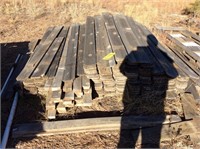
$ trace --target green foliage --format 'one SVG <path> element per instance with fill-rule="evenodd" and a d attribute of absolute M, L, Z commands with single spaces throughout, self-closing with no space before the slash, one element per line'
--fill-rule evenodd
<path fill-rule="evenodd" d="M 196 0 L 195 2 L 190 5 L 191 6 L 183 10 L 183 14 L 192 15 L 196 17 L 200 17 L 200 0 Z"/>

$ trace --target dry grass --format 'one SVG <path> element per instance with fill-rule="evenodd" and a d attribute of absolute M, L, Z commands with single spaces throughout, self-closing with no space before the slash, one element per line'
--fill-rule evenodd
<path fill-rule="evenodd" d="M 131 16 L 136 20 L 149 27 L 156 24 L 163 25 L 163 26 L 170 25 L 175 21 L 174 17 L 180 19 L 181 11 L 195 1 L 195 0 L 155 0 L 90 0 L 30 0 L 2 0 L 0 3 L 0 42 L 12 41 L 21 40 L 31 40 L 35 38 L 40 38 L 42 34 L 43 34 L 47 27 L 57 25 L 67 25 L 70 23 L 81 23 L 85 21 L 86 16 L 91 15 L 97 15 L 103 12 L 122 13 L 126 15 Z M 12 35 L 17 35 L 14 37 L 9 37 Z"/>

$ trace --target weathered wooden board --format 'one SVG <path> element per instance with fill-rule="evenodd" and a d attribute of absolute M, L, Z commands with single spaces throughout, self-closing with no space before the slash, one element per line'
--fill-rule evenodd
<path fill-rule="evenodd" d="M 31 76 L 32 78 L 39 77 L 44 77 L 46 73 L 54 58 L 57 52 L 63 41 L 63 37 L 60 37 L 56 38 L 52 44 L 49 49 L 45 54 L 43 58 L 38 65 L 37 68 L 36 68 Z"/>
<path fill-rule="evenodd" d="M 24 80 L 28 79 L 30 75 L 32 72 L 33 67 L 31 65 L 29 61 L 30 61 L 34 54 L 31 54 L 31 55 L 26 65 L 20 74 L 18 75 L 17 80 Z M 40 42 L 41 43 L 37 45 L 34 49 L 30 49 L 30 51 L 32 51 L 36 52 L 36 50 L 40 49 L 42 43 L 43 45 L 44 43 L 44 42 L 50 34 L 52 32 L 53 28 L 54 27 L 51 27 L 47 29 L 47 30 L 43 36 Z"/>
<path fill-rule="evenodd" d="M 64 71 L 63 69 L 58 69 L 55 76 L 53 80 L 52 86 L 51 87 L 52 91 L 61 90 L 62 86 L 62 78 Z"/>
<path fill-rule="evenodd" d="M 190 53 L 192 57 L 196 57 L 195 54 L 196 53 L 194 53 L 189 49 L 191 48 L 186 48 L 182 43 L 172 36 L 173 35 L 168 34 L 167 37 L 167 38 L 173 42 L 174 43 L 173 48 L 173 50 L 181 59 L 183 61 L 193 69 L 193 71 L 199 75 L 200 75 L 200 70 L 198 69 L 187 60 L 182 53 L 185 52 Z M 197 59 L 199 59 L 198 57 Z"/>
<path fill-rule="evenodd" d="M 196 114 L 197 109 L 196 104 L 194 98 L 192 94 L 184 93 L 186 94 L 181 94 L 181 97 L 183 108 L 185 119 L 191 119 L 198 116 L 197 112 Z"/>
<path fill-rule="evenodd" d="M 131 64 L 132 63 L 139 63 L 140 65 L 144 64 L 147 65 L 147 64 L 151 65 L 152 63 L 151 61 L 143 49 L 138 47 L 140 46 L 137 40 L 137 35 L 133 33 L 129 24 L 125 16 L 121 15 L 114 15 L 114 18 L 117 29 L 118 30 L 124 44 L 129 55 L 128 58 Z M 132 58 L 133 56 L 134 58 Z M 131 59 L 135 59 L 133 60 Z M 136 62 L 135 60 L 136 59 Z"/>
<path fill-rule="evenodd" d="M 109 57 L 108 59 L 104 60 L 104 57 L 111 53 L 113 53 L 113 51 L 109 42 L 109 39 L 106 31 L 105 24 L 104 20 L 102 16 L 96 16 L 95 19 L 95 25 L 96 39 L 96 43 L 97 59 L 97 64 L 98 66 L 113 67 L 115 64 L 115 56 Z"/>
<path fill-rule="evenodd" d="M 85 39 L 85 24 L 81 25 L 80 24 L 79 37 L 78 48 L 77 63 L 77 74 L 78 76 L 82 76 L 84 75 L 83 64 L 83 55 L 84 51 Z"/>
<path fill-rule="evenodd" d="M 157 43 L 151 41 L 153 40 L 157 40 L 156 38 L 147 28 L 140 24 L 140 26 L 139 26 L 141 30 L 144 34 L 145 35 L 147 36 L 142 38 L 146 38 L 147 42 L 152 53 L 159 62 L 165 71 L 168 76 L 172 78 L 176 78 L 178 75 L 177 71 L 176 70 L 173 65 L 166 56 L 167 55 L 163 55 L 163 53 L 161 53 L 159 49 L 156 48 L 158 44 L 158 40 Z M 152 39 L 153 38 L 155 39 Z"/>
<path fill-rule="evenodd" d="M 57 105 L 56 109 L 58 113 L 62 113 L 63 114 L 67 112 L 65 105 L 64 106 L 63 102 L 61 102 Z"/>
<path fill-rule="evenodd" d="M 82 97 L 83 96 L 82 85 L 82 77 L 78 77 L 74 80 L 73 85 L 73 91 L 77 97 Z"/>
<path fill-rule="evenodd" d="M 46 74 L 46 76 L 51 78 L 55 76 L 58 68 L 59 67 L 59 63 L 61 58 L 62 53 L 64 49 L 65 43 L 67 36 L 68 31 L 69 29 L 68 27 L 64 27 L 61 32 L 58 36 L 59 37 L 63 37 L 64 39 L 55 56 Z"/>
<path fill-rule="evenodd" d="M 182 32 L 181 30 L 181 33 L 194 39 L 199 42 L 200 42 L 200 37 L 197 35 L 187 30 L 183 30 Z"/>
<path fill-rule="evenodd" d="M 119 34 L 115 26 L 114 20 L 112 15 L 108 13 L 103 13 L 103 17 L 105 22 L 105 27 L 106 25 L 107 32 L 111 46 L 113 50 L 115 53 L 115 57 L 117 62 L 119 63 L 123 61 L 127 54 L 127 52 L 123 44 Z M 133 57 L 133 61 L 135 60 Z"/>
<path fill-rule="evenodd" d="M 87 17 L 86 23 L 85 42 L 83 56 L 84 65 L 83 63 L 84 70 L 88 68 L 91 68 L 96 69 L 96 54 L 95 43 L 95 39 L 94 24 L 95 24 L 94 19 L 93 17 Z"/>
<path fill-rule="evenodd" d="M 63 81 L 66 81 L 75 79 L 76 62 L 77 51 L 78 41 L 78 36 L 79 26 L 80 25 L 76 24 L 72 26 L 71 27 L 71 34 L 67 35 L 70 36 L 68 43 L 68 47 L 66 48 L 68 48 L 67 53 L 65 67 L 65 71 L 63 77 Z"/>
<path fill-rule="evenodd" d="M 161 65 L 155 58 L 150 51 L 150 49 L 148 48 L 150 48 L 147 42 L 147 35 L 144 35 L 140 29 L 139 26 L 139 24 L 135 24 L 137 23 L 132 19 L 133 18 L 127 17 L 127 20 L 130 25 L 131 28 L 135 35 L 136 33 L 137 37 L 140 48 L 142 48 L 147 54 L 152 61 L 153 63 L 152 70 L 153 68 L 153 74 L 158 75 L 163 75 L 165 72 L 162 66 Z"/>
<path fill-rule="evenodd" d="M 172 124 L 177 122 L 181 122 L 181 118 L 175 115 L 171 115 L 173 116 L 168 116 L 165 118 L 162 116 L 134 116 L 112 117 L 100 118 L 80 119 L 72 120 L 60 121 L 48 122 L 23 124 L 15 125 L 12 132 L 12 137 L 15 138 L 19 137 L 38 136 L 49 135 L 58 134 L 75 133 L 80 132 L 97 131 L 108 130 L 112 130 L 129 129 L 135 129 L 143 127 L 150 127 L 162 124 L 171 124 L 171 127 L 176 126 L 184 125 L 188 126 L 192 126 L 192 122 L 183 122 L 179 124 Z M 187 128 L 191 130 L 187 133 L 193 133 L 198 129 L 194 127 L 191 127 L 194 129 Z M 184 126 L 184 130 L 181 130 L 184 132 L 185 128 Z M 163 129 L 168 132 L 167 129 Z M 169 130 L 169 125 L 168 127 L 167 127 Z"/>
<path fill-rule="evenodd" d="M 196 87 L 192 81 L 190 80 L 186 89 L 185 90 L 186 93 L 191 93 L 194 97 L 194 99 L 198 102 L 200 102 L 200 91 L 199 93 Z"/>

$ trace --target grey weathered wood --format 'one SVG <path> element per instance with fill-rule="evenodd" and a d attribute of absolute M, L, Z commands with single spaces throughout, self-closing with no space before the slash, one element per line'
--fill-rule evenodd
<path fill-rule="evenodd" d="M 83 64 L 83 55 L 84 51 L 85 39 L 85 24 L 81 25 L 80 24 L 79 35 L 78 50 L 77 61 L 77 75 L 80 76 L 84 75 Z"/>
<path fill-rule="evenodd" d="M 199 75 L 200 75 L 200 70 L 195 67 L 189 62 L 188 61 L 183 55 L 182 53 L 185 52 L 190 53 L 193 58 L 193 56 L 198 59 L 195 55 L 196 55 L 195 53 L 190 50 L 190 48 L 186 48 L 182 43 L 175 38 L 174 38 L 169 34 L 168 33 L 167 38 L 170 39 L 172 41 L 174 45 L 172 46 L 174 47 L 173 50 L 182 60 L 183 61 L 188 65 Z M 178 47 L 178 51 L 177 49 Z"/>
<path fill-rule="evenodd" d="M 40 39 L 40 44 L 43 44 L 44 42 L 51 33 L 54 28 L 55 27 L 49 27 L 45 32 L 41 40 Z M 34 52 L 35 50 L 36 49 L 38 48 L 34 48 L 34 49 L 30 51 Z M 32 56 L 32 54 L 30 58 L 31 60 Z M 34 46 L 34 45 L 33 44 L 33 46 Z"/>
<path fill-rule="evenodd" d="M 52 91 L 51 101 L 52 99 L 54 102 L 55 103 L 59 103 L 61 100 L 61 91 Z"/>
<path fill-rule="evenodd" d="M 53 80 L 54 79 L 50 78 L 48 79 L 47 79 L 43 88 L 45 91 L 49 91 L 50 88 L 52 84 Z"/>
<path fill-rule="evenodd" d="M 59 66 L 59 62 L 61 57 L 65 42 L 63 41 L 60 46 L 53 60 L 52 61 L 52 62 L 46 73 L 46 76 L 49 78 L 53 78 L 56 74 L 57 70 Z"/>
<path fill-rule="evenodd" d="M 193 82 L 191 80 L 188 84 L 187 89 L 186 87 L 185 92 L 190 93 L 194 96 L 194 99 L 198 102 L 200 102 L 200 94 L 197 90 Z"/>
<path fill-rule="evenodd" d="M 147 41 L 147 39 L 144 39 L 144 35 L 140 29 L 138 24 L 136 24 L 136 23 L 132 18 L 128 17 L 126 17 L 128 22 L 129 23 L 131 28 L 135 35 L 137 35 L 137 39 L 139 44 L 139 47 L 145 51 L 153 63 L 152 70 L 153 68 L 153 74 L 160 75 L 164 74 L 164 70 L 160 63 L 157 61 L 150 51 Z M 147 38 L 146 36 L 145 34 L 145 38 Z"/>
<path fill-rule="evenodd" d="M 106 25 L 107 32 L 111 46 L 113 50 L 115 53 L 115 57 L 117 62 L 119 62 L 119 63 L 123 61 L 127 54 L 127 52 L 123 44 L 119 34 L 115 26 L 114 20 L 112 15 L 108 13 L 104 13 L 103 16 L 105 23 L 105 27 Z"/>
<path fill-rule="evenodd" d="M 67 52 L 68 48 L 68 44 L 71 36 L 70 36 L 72 31 L 72 27 L 70 27 L 68 33 L 65 43 L 64 47 L 60 60 L 56 74 L 53 80 L 52 86 L 52 90 L 61 90 L 63 77 L 66 67 L 65 68 L 66 62 Z"/>
<path fill-rule="evenodd" d="M 199 42 L 200 42 L 200 36 L 197 35 L 187 30 L 183 30 L 182 32 L 181 30 L 181 33 L 194 39 Z"/>
<path fill-rule="evenodd" d="M 46 98 L 46 102 L 45 106 L 46 110 L 53 109 L 55 109 L 55 103 L 54 103 L 52 99 L 51 101 L 52 92 L 49 88 L 48 93 Z"/>
<path fill-rule="evenodd" d="M 194 82 L 198 84 L 199 78 L 198 76 L 189 66 L 185 65 L 185 64 L 173 51 L 172 53 L 173 49 L 172 51 L 170 50 L 174 48 L 170 45 L 167 46 L 170 48 L 164 47 L 159 43 L 158 42 L 157 46 L 160 50 L 168 55 L 169 55 L 170 58 L 175 62 L 177 66 L 191 78 Z M 155 44 L 156 41 L 151 41 Z"/>
<path fill-rule="evenodd" d="M 186 94 L 181 94 L 181 99 L 183 107 L 183 108 L 185 119 L 191 119 L 197 116 L 199 115 L 196 113 L 197 107 L 196 109 L 196 104 L 194 98 L 192 94 L 190 94 L 184 93 Z"/>
<path fill-rule="evenodd" d="M 35 52 L 32 58 L 29 62 L 34 66 L 37 66 L 38 62 L 40 62 L 40 61 L 43 57 L 44 55 L 47 51 L 53 42 L 54 40 L 60 32 L 63 27 L 62 26 L 59 26 L 55 27 L 47 38 L 44 42 L 44 43 L 39 44 L 42 46 L 39 46 L 35 47 L 39 49 L 36 51 Z"/>
<path fill-rule="evenodd" d="M 72 91 L 68 92 L 65 92 L 65 95 L 63 101 L 65 105 L 65 101 L 70 101 L 74 100 L 74 92 Z"/>
<path fill-rule="evenodd" d="M 158 30 L 165 31 L 182 31 L 186 29 L 182 27 L 166 27 L 160 26 L 156 26 L 154 27 Z"/>
<path fill-rule="evenodd" d="M 58 113 L 63 113 L 63 114 L 67 112 L 65 105 L 64 106 L 63 102 L 61 102 L 57 105 L 56 109 Z"/>
<path fill-rule="evenodd" d="M 67 53 L 65 67 L 65 71 L 63 77 L 63 81 L 73 80 L 75 78 L 76 62 L 77 54 L 78 38 L 79 32 L 78 34 L 79 29 L 79 25 L 78 24 L 74 24 L 76 25 L 71 26 L 71 31 L 69 35 L 67 36 L 70 36 L 68 43 L 67 49 Z"/>
<path fill-rule="evenodd" d="M 48 27 L 41 40 L 41 43 L 45 43 L 44 42 L 48 37 L 51 33 L 55 27 Z"/>
<path fill-rule="evenodd" d="M 83 93 L 82 88 L 82 77 L 78 77 L 74 79 L 76 80 L 73 81 L 73 91 L 77 97 L 82 97 Z"/>
<path fill-rule="evenodd" d="M 107 67 L 112 67 L 114 66 L 116 62 L 115 61 L 115 56 L 112 57 L 108 60 L 103 60 L 103 58 L 107 55 L 111 53 L 113 53 L 113 51 L 110 44 L 108 36 L 106 31 L 105 24 L 104 20 L 102 16 L 96 16 L 95 19 L 95 25 L 96 39 L 96 43 L 97 59 L 97 65 L 99 66 L 101 65 Z"/>
<path fill-rule="evenodd" d="M 51 120 L 56 118 L 56 110 L 54 109 L 48 109 L 47 111 L 47 115 L 48 119 L 50 119 Z"/>
<path fill-rule="evenodd" d="M 67 35 L 69 28 L 70 27 L 64 27 L 61 32 L 58 36 L 59 37 L 63 37 L 64 39 L 64 40 L 58 50 L 48 70 L 46 76 L 49 77 L 54 77 L 59 66 L 59 64 L 61 57 L 64 47 L 67 36 Z"/>
<path fill-rule="evenodd" d="M 62 84 L 62 78 L 64 71 L 63 69 L 58 69 L 52 83 L 52 88 L 51 86 L 52 91 L 61 90 Z"/>
<path fill-rule="evenodd" d="M 35 50 L 34 54 L 33 54 L 31 59 L 27 62 L 26 66 L 23 70 L 18 77 L 19 80 L 23 80 L 29 78 L 32 73 L 37 66 L 40 61 L 44 55 L 51 45 L 54 40 L 57 36 L 61 30 L 62 28 L 62 26 L 58 26 L 60 27 L 55 27 L 49 35 L 45 40 L 44 42 L 40 42 L 40 43 L 35 49 Z"/>
<path fill-rule="evenodd" d="M 142 38 L 146 38 L 148 42 L 150 48 L 148 49 L 150 49 L 152 53 L 162 66 L 164 69 L 166 73 L 169 77 L 173 78 L 177 77 L 178 74 L 176 70 L 173 65 L 166 56 L 161 53 L 159 49 L 157 49 L 158 41 L 157 41 L 156 45 L 154 41 L 153 43 L 152 40 L 157 40 L 155 36 L 145 27 L 142 25 L 139 26 L 141 30 L 144 34 L 145 35 L 147 36 Z M 153 38 L 155 39 L 152 39 Z"/>
<path fill-rule="evenodd" d="M 37 77 L 44 77 L 53 60 L 57 52 L 63 41 L 63 37 L 60 37 L 56 38 L 52 44 L 49 49 L 45 54 L 44 56 L 31 76 L 32 78 Z"/>
<path fill-rule="evenodd" d="M 83 89 L 90 89 L 90 80 L 84 75 L 82 78 L 82 85 Z"/>
<path fill-rule="evenodd" d="M 37 45 L 39 44 L 41 40 L 39 39 L 35 40 L 34 40 L 29 43 L 29 49 L 30 53 L 33 53 Z M 32 54 L 31 55 L 32 57 Z"/>
<path fill-rule="evenodd" d="M 83 98 L 83 104 L 82 102 L 79 106 L 92 106 L 92 96 L 91 92 L 87 93 L 84 93 Z M 79 104 L 76 105 L 77 107 L 78 105 Z"/>
<path fill-rule="evenodd" d="M 144 48 L 137 48 L 140 46 L 137 40 L 137 35 L 135 35 L 132 31 L 130 26 L 125 16 L 121 15 L 114 15 L 114 17 L 115 23 L 120 35 L 123 42 L 129 54 L 128 59 L 133 63 L 147 64 L 151 65 L 152 62 L 151 61 L 143 49 Z M 132 62 L 132 57 L 134 57 L 133 60 Z"/>
<path fill-rule="evenodd" d="M 168 116 L 165 118 L 161 116 L 131 116 L 115 117 L 97 118 L 83 119 L 69 120 L 63 121 L 45 122 L 39 123 L 19 124 L 14 126 L 12 133 L 12 137 L 15 138 L 19 137 L 38 136 L 48 135 L 59 134 L 73 133 L 82 132 L 95 131 L 112 130 L 129 129 L 135 129 L 143 127 L 149 127 L 158 125 L 163 124 L 170 124 L 179 122 L 182 120 L 176 115 L 171 115 L 173 116 Z M 184 122 L 179 124 L 184 124 Z"/>
<path fill-rule="evenodd" d="M 95 40 L 94 23 L 94 18 L 92 17 L 87 17 L 86 24 L 86 31 L 85 40 L 84 51 L 83 55 L 84 63 L 84 69 L 87 69 L 87 67 L 91 67 L 95 69 L 96 67 L 96 57 Z"/>

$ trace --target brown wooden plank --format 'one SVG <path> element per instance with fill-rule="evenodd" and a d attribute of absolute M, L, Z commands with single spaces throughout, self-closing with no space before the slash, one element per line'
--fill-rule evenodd
<path fill-rule="evenodd" d="M 80 76 L 84 75 L 83 64 L 83 55 L 84 51 L 83 53 L 85 41 L 85 24 L 82 25 L 80 25 L 79 37 L 78 48 L 77 63 L 77 75 Z"/>
<path fill-rule="evenodd" d="M 56 38 L 52 44 L 49 49 L 45 54 L 41 61 L 40 62 L 31 76 L 32 78 L 39 77 L 44 77 L 53 60 L 55 56 L 63 41 L 63 37 L 59 37 L 57 38 Z"/>
<path fill-rule="evenodd" d="M 191 119 L 199 115 L 196 113 L 197 109 L 196 104 L 194 98 L 192 94 L 184 93 L 182 94 L 181 95 L 181 99 L 183 107 L 183 108 L 185 119 Z"/>
<path fill-rule="evenodd" d="M 127 52 L 123 44 L 119 34 L 115 26 L 114 20 L 112 15 L 108 13 L 103 13 L 103 17 L 105 22 L 105 27 L 106 25 L 107 32 L 111 46 L 113 50 L 115 53 L 115 57 L 117 62 L 119 62 L 119 63 L 123 61 L 127 54 Z"/>
<path fill-rule="evenodd" d="M 130 129 L 134 129 L 143 127 L 146 129 L 145 127 L 149 127 L 159 125 L 161 124 L 171 124 L 171 128 L 175 128 L 172 126 L 179 126 L 184 125 L 189 126 L 188 130 L 190 127 L 194 129 L 188 133 L 194 133 L 194 131 L 196 131 L 198 127 L 191 127 L 193 123 L 190 121 L 178 123 L 176 123 L 181 121 L 180 117 L 176 116 L 177 115 L 173 115 L 171 116 L 167 116 L 164 120 L 162 116 L 134 116 L 112 117 L 95 118 L 85 119 L 78 119 L 74 120 L 58 121 L 48 122 L 36 123 L 20 124 L 16 125 L 13 127 L 12 136 L 13 138 L 22 137 L 35 136 L 39 136 L 57 134 L 61 134 L 83 132 L 95 131 L 110 130 Z M 163 131 L 169 132 L 170 127 L 167 125 L 167 127 L 162 129 L 164 130 L 161 132 L 165 132 Z M 182 131 L 184 135 L 185 126 L 183 131 L 182 129 Z M 165 125 L 162 126 L 165 127 Z"/>
<path fill-rule="evenodd" d="M 67 36 L 70 36 L 67 46 L 68 49 L 67 50 L 66 60 L 65 67 L 65 71 L 63 77 L 63 81 L 66 81 L 75 79 L 76 62 L 77 54 L 78 39 L 79 31 L 78 33 L 79 29 L 79 25 L 77 24 L 73 24 L 75 25 L 71 26 L 71 31 L 69 35 Z"/>

